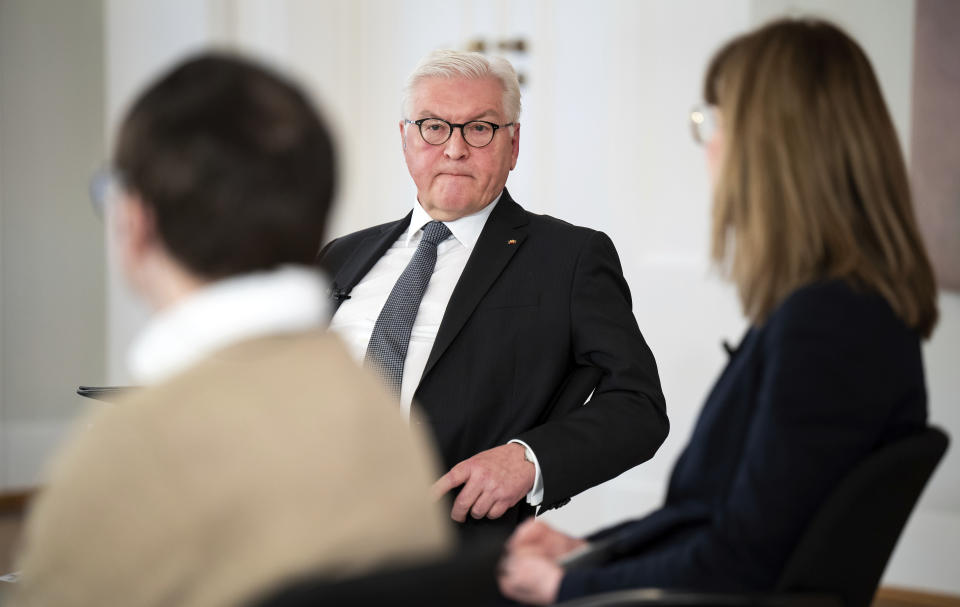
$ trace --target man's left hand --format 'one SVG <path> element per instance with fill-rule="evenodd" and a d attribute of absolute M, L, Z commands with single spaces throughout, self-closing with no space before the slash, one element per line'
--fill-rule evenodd
<path fill-rule="evenodd" d="M 459 463 L 433 484 L 432 493 L 438 499 L 457 486 L 464 485 L 452 506 L 451 518 L 459 522 L 464 522 L 468 513 L 474 518 L 498 518 L 527 494 L 533 487 L 536 473 L 534 464 L 525 459 L 525 446 L 517 443 L 510 443 L 487 450 Z"/>

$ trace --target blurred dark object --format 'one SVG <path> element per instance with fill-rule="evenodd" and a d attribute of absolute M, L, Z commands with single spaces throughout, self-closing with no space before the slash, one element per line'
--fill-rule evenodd
<path fill-rule="evenodd" d="M 475 542 L 462 548 L 452 556 L 401 566 L 390 566 L 362 576 L 340 580 L 331 580 L 321 577 L 292 583 L 261 602 L 251 603 L 251 607 L 304 607 L 318 605 L 355 606 L 382 605 L 419 607 L 429 605 L 445 605 L 461 607 L 488 606 L 502 602 L 496 583 L 496 571 L 502 550 L 501 542 Z"/>
<path fill-rule="evenodd" d="M 126 395 L 136 390 L 138 387 L 128 386 L 102 386 L 98 387 L 92 386 L 78 386 L 76 393 L 81 396 L 88 398 L 105 402 L 116 402 Z"/>

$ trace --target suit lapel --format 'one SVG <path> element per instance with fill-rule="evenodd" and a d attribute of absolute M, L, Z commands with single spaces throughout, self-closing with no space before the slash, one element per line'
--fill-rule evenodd
<path fill-rule="evenodd" d="M 413 212 L 398 221 L 384 225 L 379 231 L 372 232 L 357 244 L 348 260 L 344 263 L 332 278 L 331 292 L 335 294 L 339 293 L 348 294 L 369 271 L 397 239 L 408 226 Z M 343 297 L 334 297 L 335 313 L 342 301 Z"/>
<path fill-rule="evenodd" d="M 458 334 L 478 304 L 522 244 L 527 234 L 525 226 L 528 222 L 525 211 L 505 192 L 488 219 L 449 301 L 421 379 L 421 383 Z"/>

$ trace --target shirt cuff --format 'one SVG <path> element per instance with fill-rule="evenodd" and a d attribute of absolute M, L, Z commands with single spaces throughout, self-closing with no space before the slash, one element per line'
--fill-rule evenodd
<path fill-rule="evenodd" d="M 542 503 L 544 491 L 543 480 L 540 466 L 535 453 L 529 445 L 518 439 L 514 439 L 507 442 L 510 443 L 516 443 L 522 445 L 525 449 L 525 455 L 526 459 L 534 464 L 535 468 L 535 479 L 533 487 L 526 497 L 527 503 L 531 506 L 538 506 Z"/>

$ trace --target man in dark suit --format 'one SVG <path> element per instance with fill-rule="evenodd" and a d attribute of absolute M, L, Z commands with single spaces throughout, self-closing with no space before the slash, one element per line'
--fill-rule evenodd
<path fill-rule="evenodd" d="M 427 57 L 407 81 L 400 130 L 404 156 L 418 193 L 413 210 L 400 220 L 338 238 L 322 249 L 319 261 L 331 277 L 337 310 L 331 324 L 359 357 L 380 373 L 407 411 L 414 402 L 414 419 L 428 421 L 449 471 L 433 486 L 438 497 L 460 487 L 450 515 L 471 530 L 493 526 L 506 533 L 539 506 L 545 510 L 650 458 L 666 436 L 668 423 L 655 363 L 632 314 L 630 296 L 614 246 L 605 234 L 525 211 L 504 188 L 518 157 L 520 96 L 516 73 L 507 61 L 470 53 L 439 51 Z"/>

